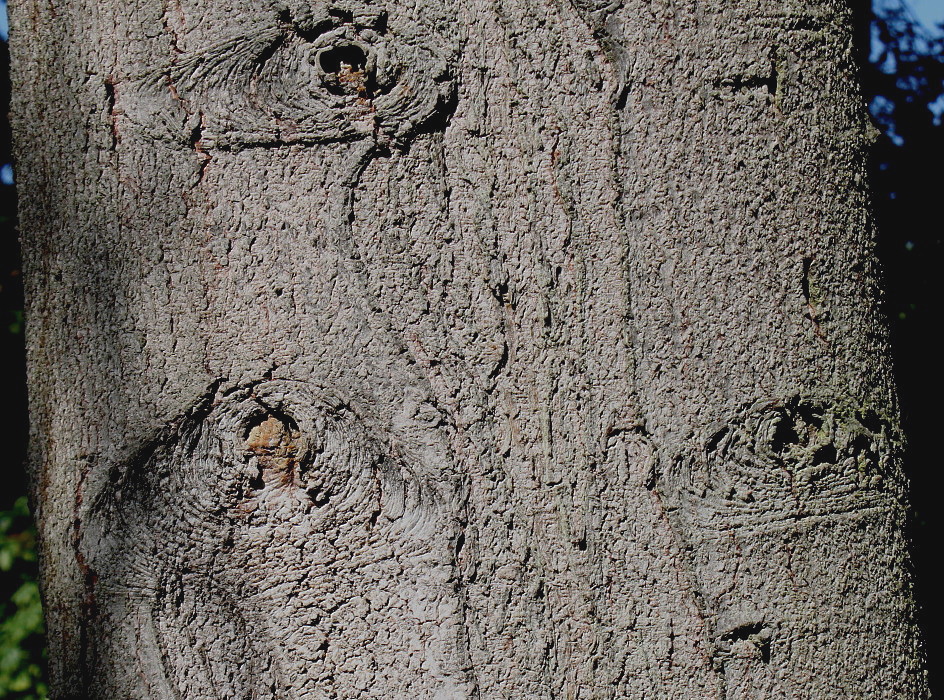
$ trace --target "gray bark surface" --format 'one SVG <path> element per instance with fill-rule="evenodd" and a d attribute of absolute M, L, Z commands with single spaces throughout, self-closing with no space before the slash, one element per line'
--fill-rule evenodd
<path fill-rule="evenodd" d="M 193 0 L 18 0 L 11 8 L 15 129 L 28 306 L 33 479 L 55 698 L 924 698 L 927 694 L 904 536 L 906 483 L 863 173 L 871 128 L 857 87 L 845 2 L 615 0 L 332 2 Z"/>

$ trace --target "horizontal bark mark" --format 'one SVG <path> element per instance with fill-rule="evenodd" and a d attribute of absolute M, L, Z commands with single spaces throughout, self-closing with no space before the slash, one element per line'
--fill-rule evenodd
<path fill-rule="evenodd" d="M 786 400 L 755 404 L 693 444 L 660 473 L 658 486 L 692 531 L 725 532 L 786 527 L 814 519 L 827 519 L 857 512 L 885 509 L 904 502 L 904 486 L 894 469 L 901 443 L 889 422 L 879 417 L 874 411 L 849 409 L 826 400 L 796 396 Z"/>

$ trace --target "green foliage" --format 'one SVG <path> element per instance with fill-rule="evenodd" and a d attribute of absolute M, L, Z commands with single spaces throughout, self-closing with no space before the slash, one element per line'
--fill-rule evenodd
<path fill-rule="evenodd" d="M 43 677 L 45 661 L 43 616 L 36 576 L 36 559 L 35 536 L 25 496 L 21 496 L 14 504 L 12 510 L 0 512 L 0 589 L 13 592 L 0 601 L 0 698 L 14 698 L 18 700 L 43 700 L 48 697 Z"/>
<path fill-rule="evenodd" d="M 18 335 L 22 333 L 24 316 L 22 311 L 18 310 L 11 312 L 11 321 L 8 326 L 8 329 L 11 334 Z"/>

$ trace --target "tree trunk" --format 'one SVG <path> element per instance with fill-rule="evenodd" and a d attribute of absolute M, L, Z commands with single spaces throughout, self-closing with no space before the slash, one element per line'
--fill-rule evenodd
<path fill-rule="evenodd" d="M 13 10 L 14 108 L 28 307 L 34 486 L 55 698 L 921 698 L 927 695 L 904 537 L 906 483 L 863 173 L 871 127 L 855 83 L 849 12 L 844 2 L 604 0 L 229 3 L 218 0 L 18 0 Z"/>

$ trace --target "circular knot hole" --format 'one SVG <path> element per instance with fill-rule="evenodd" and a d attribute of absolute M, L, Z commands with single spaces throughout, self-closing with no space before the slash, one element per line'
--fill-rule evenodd
<path fill-rule="evenodd" d="M 317 56 L 318 65 L 324 73 L 324 84 L 330 92 L 337 95 L 354 96 L 363 102 L 372 97 L 371 83 L 373 66 L 366 50 L 355 43 L 341 43 L 321 51 Z"/>
<path fill-rule="evenodd" d="M 345 74 L 366 73 L 367 55 L 359 46 L 352 44 L 342 44 L 322 51 L 319 56 L 319 62 L 322 69 L 329 74 Z"/>

